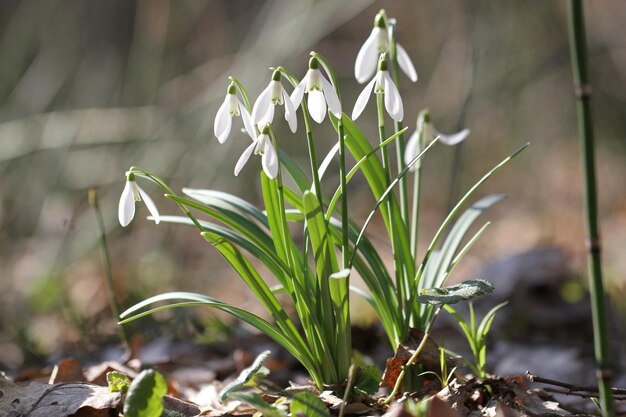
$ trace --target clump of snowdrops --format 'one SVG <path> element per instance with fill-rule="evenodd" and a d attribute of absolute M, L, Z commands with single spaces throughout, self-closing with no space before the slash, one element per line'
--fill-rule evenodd
<path fill-rule="evenodd" d="M 214 132 L 217 141 L 242 140 L 247 143 L 234 167 L 235 176 L 245 169 L 259 169 L 264 206 L 260 208 L 234 195 L 216 190 L 183 189 L 184 196 L 176 194 L 156 175 L 136 167 L 129 168 L 119 207 L 120 225 L 127 226 L 135 215 L 135 201 L 144 201 L 155 223 L 166 222 L 195 226 L 206 241 L 219 251 L 271 315 L 270 321 L 210 296 L 184 292 L 160 294 L 137 304 L 122 314 L 122 324 L 163 309 L 187 306 L 209 306 L 229 313 L 262 331 L 286 349 L 305 367 L 317 388 L 342 386 L 348 378 L 352 357 L 349 292 L 365 298 L 376 311 L 393 350 L 406 340 L 412 328 L 428 330 L 443 305 L 452 303 L 442 287 L 458 263 L 487 228 L 488 222 L 467 238 L 471 226 L 483 211 L 500 200 L 501 196 L 487 196 L 462 211 L 482 184 L 516 154 L 510 155 L 479 179 L 450 211 L 420 257 L 417 249 L 422 173 L 421 158 L 438 142 L 452 146 L 467 138 L 469 130 L 446 136 L 434 129 L 429 112 L 405 109 L 399 89 L 401 71 L 414 83 L 418 76 L 409 55 L 396 39 L 396 22 L 381 11 L 376 16 L 372 31 L 356 56 L 355 75 L 357 82 L 366 84 L 348 116 L 336 75 L 330 63 L 318 52 L 311 52 L 306 74 L 301 80 L 281 66 L 271 68 L 269 83 L 253 103 L 240 80 L 231 76 L 224 100 L 215 117 Z M 364 175 L 376 202 L 364 224 L 353 222 L 348 211 L 349 181 L 356 175 Z M 382 216 L 393 258 L 391 270 L 385 265 L 383 257 L 365 233 L 374 215 Z M 153 201 L 136 180 L 152 181 L 181 209 L 183 216 L 161 215 Z M 337 133 L 337 143 L 319 164 L 314 124 L 332 123 Z M 311 165 L 301 168 L 281 147 L 281 141 L 306 140 Z M 335 157 L 339 163 L 339 185 L 322 189 L 320 181 Z M 377 117 L 376 139 L 356 125 L 357 118 Z M 274 127 L 282 121 L 275 114 L 281 111 L 295 137 L 279 138 Z M 280 285 L 271 288 L 254 264 L 259 261 Z M 289 316 L 276 294 L 285 293 L 297 317 Z M 358 274 L 367 286 L 367 291 L 351 287 L 350 280 Z M 484 293 L 466 288 L 454 303 Z M 415 120 L 415 131 L 407 138 L 404 120 Z M 291 223 L 299 224 L 302 241 L 292 234 Z M 242 134 L 232 127 L 241 120 Z M 390 146 L 396 149 L 392 158 Z"/>

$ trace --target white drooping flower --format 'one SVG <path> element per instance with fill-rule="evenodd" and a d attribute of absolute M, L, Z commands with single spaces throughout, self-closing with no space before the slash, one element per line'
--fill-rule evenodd
<path fill-rule="evenodd" d="M 470 132 L 467 128 L 453 134 L 446 135 L 439 132 L 432 125 L 428 111 L 423 110 L 418 117 L 416 130 L 411 136 L 407 142 L 404 155 L 404 162 L 408 165 L 416 158 L 423 148 L 425 144 L 437 137 L 439 137 L 439 142 L 450 146 L 458 144 L 467 138 Z M 419 162 L 411 167 L 410 170 L 415 170 L 418 166 Z M 422 139 L 420 141 L 420 135 L 422 135 Z"/>
<path fill-rule="evenodd" d="M 291 97 L 295 110 L 299 108 L 305 92 L 309 94 L 307 103 L 309 112 L 314 120 L 318 123 L 322 123 L 325 118 L 328 108 L 337 118 L 341 118 L 342 114 L 342 110 L 340 101 L 336 91 L 332 84 L 324 77 L 319 68 L 319 62 L 317 58 L 312 57 L 309 62 L 309 68 L 305 76 L 292 93 Z"/>
<path fill-rule="evenodd" d="M 269 128 L 267 125 L 260 134 L 256 138 L 252 137 L 253 142 L 244 151 L 237 162 L 234 170 L 234 174 L 236 177 L 248 161 L 253 152 L 256 154 L 261 155 L 262 161 L 262 166 L 265 173 L 269 178 L 274 179 L 278 173 L 278 157 L 269 137 Z"/>
<path fill-rule="evenodd" d="M 214 133 L 220 143 L 225 143 L 230 133 L 232 125 L 232 118 L 235 116 L 241 116 L 244 124 L 244 126 L 249 135 L 254 135 L 255 130 L 249 112 L 236 95 L 236 88 L 234 83 L 231 83 L 228 88 L 226 96 L 216 115 L 214 126 Z"/>
<path fill-rule="evenodd" d="M 284 88 L 281 83 L 281 73 L 277 69 L 273 74 L 272 79 L 266 89 L 258 97 L 253 107 L 252 114 L 252 120 L 255 126 L 264 126 L 273 121 L 274 113 L 276 105 L 284 105 L 285 109 L 285 117 L 292 132 L 295 133 L 297 128 L 297 118 L 292 100 Z"/>
<path fill-rule="evenodd" d="M 368 102 L 373 89 L 375 94 L 383 94 L 385 107 L 392 119 L 398 122 L 402 121 L 403 117 L 403 107 L 402 100 L 399 93 L 388 72 L 387 65 L 386 54 L 382 54 L 380 58 L 377 72 L 375 76 L 365 87 L 358 97 L 352 113 L 352 119 L 356 120 L 361 114 Z"/>
<path fill-rule="evenodd" d="M 158 224 L 160 220 L 160 216 L 157 208 L 153 201 L 145 191 L 139 187 L 135 180 L 135 175 L 132 173 L 127 173 L 127 180 L 120 199 L 118 209 L 118 218 L 121 226 L 126 227 L 132 220 L 135 213 L 135 202 L 143 200 L 152 216 L 154 221 Z"/>
<path fill-rule="evenodd" d="M 382 9 L 376 16 L 373 29 L 369 36 L 359 51 L 355 63 L 355 77 L 359 83 L 363 83 L 370 79 L 375 73 L 378 60 L 380 53 L 390 53 L 389 36 L 389 31 L 384 11 Z M 398 65 L 411 81 L 416 82 L 418 78 L 415 68 L 405 49 L 398 43 L 396 43 L 396 50 Z"/>

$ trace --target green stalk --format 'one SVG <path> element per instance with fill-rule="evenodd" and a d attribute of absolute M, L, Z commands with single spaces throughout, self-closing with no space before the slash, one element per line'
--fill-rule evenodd
<path fill-rule="evenodd" d="M 417 259 L 417 248 L 418 242 L 419 220 L 420 199 L 421 191 L 421 176 L 422 164 L 420 160 L 416 164 L 416 168 L 414 172 L 414 184 L 412 208 L 411 223 L 411 251 L 415 259 Z M 419 144 L 419 149 L 418 154 L 425 147 L 424 134 L 424 124 L 426 123 L 425 116 L 422 112 L 419 117 L 423 123 L 419 123 L 420 130 L 417 132 Z"/>
<path fill-rule="evenodd" d="M 402 270 L 396 249 L 396 239 L 394 230 L 395 226 L 393 222 L 391 197 L 388 196 L 385 203 L 387 207 L 387 211 L 389 216 L 389 234 L 392 254 L 394 255 L 394 270 L 396 278 L 397 296 L 399 305 L 403 311 L 404 309 L 406 293 L 405 288 L 405 282 L 402 278 Z M 385 141 L 384 101 L 384 93 L 376 93 L 377 112 L 379 136 L 379 140 L 381 144 Z M 385 185 L 389 186 L 391 182 L 390 163 L 387 147 L 383 146 L 381 148 L 382 163 L 385 174 Z"/>
<path fill-rule="evenodd" d="M 606 314 L 606 302 L 602 279 L 600 238 L 599 233 L 593 135 L 593 129 L 590 106 L 591 90 L 588 77 L 587 66 L 586 35 L 585 31 L 583 6 L 581 0 L 570 0 L 568 17 L 570 49 L 577 105 L 577 110 L 583 180 L 585 191 L 585 200 L 584 204 L 587 251 L 587 256 L 593 325 L 594 329 L 594 344 L 598 383 L 602 413 L 604 417 L 611 417 L 615 415 L 613 398 L 611 388 L 612 374 Z"/>
<path fill-rule="evenodd" d="M 342 238 L 342 269 L 348 268 L 350 263 L 349 246 L 349 229 L 347 183 L 347 176 L 345 158 L 345 139 L 342 118 L 338 120 L 337 131 L 338 131 L 339 149 L 340 171 L 341 206 Z"/>
<path fill-rule="evenodd" d="M 389 19 L 388 23 L 389 31 L 390 58 L 391 60 L 390 71 L 392 79 L 397 89 L 400 90 L 399 75 L 399 64 L 397 60 L 397 24 L 396 19 Z M 408 228 L 409 203 L 408 202 L 408 186 L 406 176 L 400 179 L 399 190 L 401 216 Z M 401 134 L 396 142 L 396 148 L 398 172 L 402 172 L 405 166 L 404 160 L 405 144 L 403 135 Z M 403 128 L 402 122 L 397 121 L 394 125 L 396 133 L 400 132 Z"/>
<path fill-rule="evenodd" d="M 106 238 L 106 231 L 101 211 L 99 207 L 97 193 L 95 189 L 88 190 L 88 199 L 89 203 L 93 209 L 97 224 L 98 234 L 99 241 L 98 241 L 100 256 L 102 264 L 103 273 L 107 287 L 107 293 L 111 310 L 116 322 L 120 316 L 120 308 L 115 295 L 111 265 Z M 127 332 L 127 328 L 123 326 L 119 326 L 119 332 L 123 343 L 128 350 L 129 347 L 129 337 Z"/>
<path fill-rule="evenodd" d="M 348 268 L 350 259 L 349 250 L 349 228 L 347 182 L 347 174 L 345 160 L 345 140 L 342 116 L 338 119 L 337 126 L 339 146 L 340 178 L 340 184 L 342 204 L 341 208 L 342 234 L 342 269 Z M 336 92 L 339 99 L 341 100 L 341 96 L 337 78 L 329 62 L 321 55 L 313 51 L 309 54 L 318 60 L 322 65 L 331 79 L 331 82 Z"/>

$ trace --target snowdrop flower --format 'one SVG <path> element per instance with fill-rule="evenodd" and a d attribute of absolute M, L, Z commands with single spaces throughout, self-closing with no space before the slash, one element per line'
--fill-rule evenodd
<path fill-rule="evenodd" d="M 253 107 L 252 114 L 252 120 L 255 125 L 264 126 L 273 121 L 275 106 L 284 104 L 285 110 L 285 117 L 292 132 L 295 133 L 297 128 L 297 119 L 293 103 L 291 99 L 284 88 L 281 83 L 281 73 L 276 69 L 268 86 L 258 97 Z"/>
<path fill-rule="evenodd" d="M 220 143 L 225 143 L 230 133 L 232 125 L 232 120 L 233 116 L 241 116 L 243 120 L 244 126 L 249 135 L 254 135 L 255 130 L 251 120 L 250 114 L 246 108 L 236 96 L 236 88 L 234 83 L 231 83 L 228 88 L 226 96 L 217 113 L 214 124 L 214 133 Z"/>
<path fill-rule="evenodd" d="M 342 114 L 341 104 L 336 91 L 330 82 L 324 77 L 319 69 L 319 62 L 317 58 L 312 57 L 309 62 L 309 69 L 305 76 L 292 93 L 291 97 L 295 110 L 299 108 L 305 92 L 308 93 L 308 108 L 312 118 L 318 123 L 322 123 L 325 118 L 327 111 L 327 107 L 337 118 L 341 118 Z"/>
<path fill-rule="evenodd" d="M 234 171 L 234 175 L 237 176 L 249 159 L 253 152 L 262 156 L 262 167 L 268 177 L 272 179 L 276 178 L 278 171 L 278 157 L 269 137 L 269 126 L 266 125 L 256 139 L 253 136 L 253 143 L 246 148 L 236 164 Z"/>
<path fill-rule="evenodd" d="M 359 117 L 369 100 L 372 90 L 377 94 L 384 94 L 384 99 L 385 107 L 388 113 L 395 121 L 400 122 L 403 118 L 403 104 L 399 93 L 389 74 L 388 70 L 386 54 L 382 54 L 379 61 L 378 70 L 375 76 L 365 87 L 358 97 L 352 113 L 352 119 L 355 120 Z"/>
<path fill-rule="evenodd" d="M 135 180 L 135 175 L 132 173 L 127 173 L 127 180 L 119 202 L 118 211 L 118 218 L 121 226 L 126 227 L 132 220 L 135 213 L 135 202 L 143 200 L 147 207 L 155 222 L 158 224 L 160 220 L 159 213 L 156 206 L 153 201 L 146 192 L 138 186 Z"/>
<path fill-rule="evenodd" d="M 389 39 L 389 33 L 384 10 L 381 10 L 376 16 L 373 29 L 369 36 L 359 51 L 355 63 L 355 77 L 359 83 L 363 83 L 370 79 L 375 74 L 379 54 L 390 52 Z M 418 79 L 416 71 L 413 64 L 406 51 L 398 42 L 396 46 L 397 60 L 400 67 L 405 74 L 415 83 Z"/>
<path fill-rule="evenodd" d="M 430 116 L 427 110 L 423 110 L 418 117 L 417 125 L 417 129 L 408 140 L 405 148 L 404 161 L 407 165 L 416 158 L 421 151 L 423 144 L 432 140 L 438 136 L 441 143 L 451 146 L 460 143 L 468 137 L 470 130 L 466 128 L 459 132 L 448 135 L 443 134 L 437 131 L 433 126 L 430 120 Z M 409 170 L 414 170 L 418 167 L 419 161 L 415 164 Z M 424 136 L 420 142 L 420 134 Z"/>

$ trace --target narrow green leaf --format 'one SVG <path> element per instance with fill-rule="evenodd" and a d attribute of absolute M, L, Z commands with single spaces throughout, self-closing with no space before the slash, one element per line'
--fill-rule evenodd
<path fill-rule="evenodd" d="M 282 330 L 291 337 L 304 343 L 301 339 L 296 327 L 288 316 L 282 306 L 263 279 L 244 255 L 236 248 L 224 239 L 216 235 L 209 232 L 203 232 L 202 235 L 213 244 L 216 248 L 238 273 L 247 285 L 272 316 Z M 288 292 L 293 291 L 293 284 L 288 280 L 284 280 L 286 284 L 291 286 L 287 288 Z"/>
<path fill-rule="evenodd" d="M 118 324 L 125 324 L 160 311 L 175 308 L 197 306 L 206 306 L 215 308 L 228 313 L 242 320 L 256 328 L 277 342 L 292 354 L 298 361 L 302 363 L 317 384 L 320 382 L 320 373 L 316 363 L 310 351 L 306 345 L 292 338 L 276 328 L 276 326 L 257 316 L 247 311 L 204 295 L 186 292 L 172 292 L 154 296 L 140 302 L 123 312 L 120 316 L 121 320 Z M 184 301 L 155 308 L 141 312 L 140 311 L 153 304 L 165 301 L 173 301 L 176 300 L 182 300 Z"/>
<path fill-rule="evenodd" d="M 159 373 L 151 369 L 142 371 L 132 382 L 130 386 L 124 404 L 123 411 L 125 417 L 157 417 L 161 416 L 163 409 L 162 398 L 167 394 L 167 383 L 164 377 Z"/>

